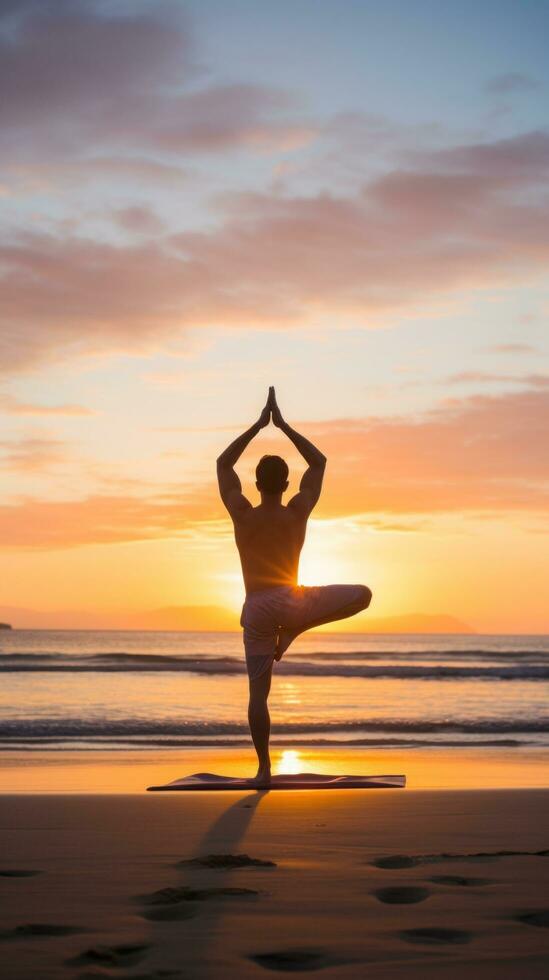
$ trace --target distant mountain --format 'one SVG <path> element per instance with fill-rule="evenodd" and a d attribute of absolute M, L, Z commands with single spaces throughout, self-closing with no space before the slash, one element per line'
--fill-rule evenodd
<path fill-rule="evenodd" d="M 210 605 L 167 607 L 161 609 L 138 612 L 92 612 L 85 610 L 58 610 L 42 611 L 19 607 L 0 607 L 0 616 L 9 618 L 18 629 L 40 629 L 141 630 L 178 630 L 235 631 L 239 630 L 239 614 L 220 606 Z"/>
<path fill-rule="evenodd" d="M 381 618 L 369 617 L 360 621 L 360 629 L 356 632 L 387 632 L 438 633 L 464 633 L 473 634 L 477 632 L 470 625 L 454 616 L 446 614 L 425 614 L 417 613 Z"/>
<path fill-rule="evenodd" d="M 12 621 L 17 628 L 42 629 L 83 629 L 240 631 L 239 613 L 218 605 L 168 606 L 167 607 L 135 613 L 107 613 L 72 610 L 39 611 L 30 609 L 0 606 L 0 615 Z M 469 624 L 451 615 L 443 614 L 406 614 L 398 616 L 378 618 L 370 616 L 367 611 L 347 620 L 339 621 L 320 628 L 324 632 L 375 633 L 404 632 L 427 633 L 476 633 Z"/>
<path fill-rule="evenodd" d="M 198 605 L 194 606 L 181 606 L 167 607 L 142 612 L 126 617 L 128 622 L 128 628 L 154 630 L 177 630 L 232 631 L 240 629 L 239 620 L 240 613 L 236 613 L 224 607 L 213 605 Z"/>
<path fill-rule="evenodd" d="M 0 630 L 11 630 L 12 628 L 11 624 L 2 622 L 0 622 Z"/>

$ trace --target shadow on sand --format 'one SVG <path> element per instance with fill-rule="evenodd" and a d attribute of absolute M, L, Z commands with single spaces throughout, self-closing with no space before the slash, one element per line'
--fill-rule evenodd
<path fill-rule="evenodd" d="M 168 964 L 170 969 L 181 970 L 181 976 L 185 976 L 196 967 L 202 976 L 215 975 L 215 963 L 223 960 L 223 954 L 217 945 L 218 927 L 226 913 L 234 910 L 234 902 L 254 900 L 257 892 L 247 875 L 228 866 L 221 871 L 185 865 L 186 861 L 211 855 L 233 855 L 237 853 L 256 811 L 268 789 L 259 789 L 239 798 L 228 806 L 212 823 L 191 852 L 181 852 L 181 884 L 164 890 L 168 900 L 173 896 L 174 902 L 165 908 L 165 914 L 147 915 L 152 930 L 150 946 L 165 946 L 167 928 L 178 931 L 181 940 L 177 960 Z M 207 943 L 204 943 L 203 915 L 207 915 Z M 200 959 L 192 963 L 193 951 Z"/>

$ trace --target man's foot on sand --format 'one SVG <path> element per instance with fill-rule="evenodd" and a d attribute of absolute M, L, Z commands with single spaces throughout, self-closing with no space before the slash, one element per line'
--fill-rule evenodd
<path fill-rule="evenodd" d="M 249 779 L 249 784 L 258 787 L 269 787 L 271 784 L 271 772 L 270 768 L 266 769 L 259 769 L 255 777 Z"/>

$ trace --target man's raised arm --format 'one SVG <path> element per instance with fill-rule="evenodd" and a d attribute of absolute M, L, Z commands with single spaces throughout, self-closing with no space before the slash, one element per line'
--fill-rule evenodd
<path fill-rule="evenodd" d="M 288 505 L 308 513 L 313 509 L 320 496 L 327 457 L 309 440 L 292 428 L 283 418 L 277 403 L 274 388 L 269 388 L 269 400 L 273 423 L 284 432 L 297 448 L 308 464 L 308 468 L 301 479 L 299 493 L 290 500 Z"/>
<path fill-rule="evenodd" d="M 252 426 L 239 436 L 221 453 L 216 462 L 219 488 L 221 497 L 230 514 L 234 518 L 251 506 L 250 502 L 243 496 L 241 482 L 233 467 L 241 456 L 244 450 L 261 429 L 270 423 L 270 406 L 268 400 L 258 420 Z"/>

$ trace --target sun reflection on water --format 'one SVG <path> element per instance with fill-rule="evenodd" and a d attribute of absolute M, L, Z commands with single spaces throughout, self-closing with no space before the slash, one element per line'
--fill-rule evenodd
<path fill-rule="evenodd" d="M 279 696 L 283 705 L 297 705 L 302 703 L 302 699 L 299 695 L 299 689 L 295 683 L 290 681 L 286 681 L 279 685 Z"/>
<path fill-rule="evenodd" d="M 276 764 L 275 771 L 279 774 L 296 774 L 300 772 L 302 761 L 300 757 L 300 752 L 296 750 L 283 750 L 280 758 Z"/>

